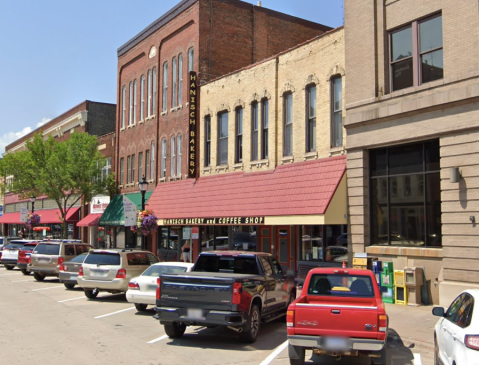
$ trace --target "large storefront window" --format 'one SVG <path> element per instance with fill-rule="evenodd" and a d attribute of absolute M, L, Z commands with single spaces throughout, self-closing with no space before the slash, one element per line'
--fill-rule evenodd
<path fill-rule="evenodd" d="M 418 246 L 441 246 L 441 211 L 440 188 L 439 153 L 439 140 L 381 149 L 370 151 L 371 183 L 371 244 L 377 245 Z"/>
<path fill-rule="evenodd" d="M 348 248 L 346 226 L 344 225 L 309 225 L 305 226 L 301 226 L 302 231 L 301 254 L 301 260 L 306 261 L 314 261 L 338 263 L 342 263 L 343 260 L 347 260 Z"/>
<path fill-rule="evenodd" d="M 228 250 L 228 226 L 205 226 L 200 228 L 202 230 L 201 239 L 201 251 L 224 250 Z M 256 226 L 232 226 L 233 248 L 235 250 L 242 250 L 257 251 L 256 232 Z"/>

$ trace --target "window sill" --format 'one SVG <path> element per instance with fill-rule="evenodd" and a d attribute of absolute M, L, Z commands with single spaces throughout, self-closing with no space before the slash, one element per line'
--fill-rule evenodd
<path fill-rule="evenodd" d="M 254 167 L 255 167 L 259 168 L 264 166 L 268 167 L 269 165 L 269 160 L 265 159 L 263 160 L 259 160 L 250 162 L 249 165 L 250 169 Z"/>
<path fill-rule="evenodd" d="M 344 146 L 341 146 L 337 147 L 330 147 L 329 153 L 329 157 L 333 156 L 334 155 L 344 155 L 345 153 L 345 148 Z"/>
<path fill-rule="evenodd" d="M 139 121 L 138 124 L 143 124 L 145 120 L 144 121 L 143 119 Z"/>
<path fill-rule="evenodd" d="M 121 189 L 124 187 L 121 183 L 119 186 L 118 184 L 118 188 Z"/>
<path fill-rule="evenodd" d="M 233 164 L 232 167 L 233 171 L 238 170 L 243 170 L 244 168 L 243 163 L 241 162 L 239 163 Z"/>
<path fill-rule="evenodd" d="M 220 165 L 215 168 L 216 172 L 227 171 L 228 171 L 229 167 L 229 165 Z"/>
<path fill-rule="evenodd" d="M 176 112 L 182 109 L 182 108 L 181 104 L 180 106 L 177 106 L 171 109 L 170 110 L 171 113 Z"/>
<path fill-rule="evenodd" d="M 369 255 L 375 255 L 398 256 L 413 256 L 422 257 L 443 258 L 443 252 L 442 247 L 435 248 L 431 247 L 397 247 L 388 245 L 386 246 L 370 246 L 366 247 L 366 253 Z"/>
<path fill-rule="evenodd" d="M 154 180 L 153 179 L 149 179 L 146 181 L 150 184 L 153 184 L 154 182 Z"/>
<path fill-rule="evenodd" d="M 294 157 L 292 156 L 286 156 L 288 157 L 283 157 L 281 160 L 281 165 L 289 163 L 293 163 L 294 161 Z"/>
<path fill-rule="evenodd" d="M 170 181 L 176 181 L 181 180 L 182 177 L 181 174 L 179 175 L 171 176 L 170 179 Z"/>
<path fill-rule="evenodd" d="M 303 155 L 303 160 L 305 161 L 309 160 L 313 160 L 318 159 L 318 155 L 317 151 L 311 151 L 313 152 L 308 152 Z"/>
<path fill-rule="evenodd" d="M 167 115 L 169 113 L 167 111 L 163 111 L 163 113 L 162 111 L 160 115 L 163 116 Z"/>
<path fill-rule="evenodd" d="M 205 167 L 202 169 L 202 173 L 209 173 L 211 172 L 211 168 L 209 165 L 208 167 Z"/>
<path fill-rule="evenodd" d="M 166 181 L 166 177 L 161 177 L 163 178 L 159 178 L 158 182 L 161 183 L 167 182 Z"/>
<path fill-rule="evenodd" d="M 120 132 L 125 131 L 125 130 L 124 126 L 123 128 L 120 128 Z"/>

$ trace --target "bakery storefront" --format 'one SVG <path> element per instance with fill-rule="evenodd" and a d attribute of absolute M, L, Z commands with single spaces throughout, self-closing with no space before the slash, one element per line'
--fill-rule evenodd
<path fill-rule="evenodd" d="M 200 251 L 217 250 L 240 250 L 272 253 L 285 269 L 291 269 L 303 276 L 311 267 L 324 266 L 340 266 L 348 254 L 346 229 L 347 219 L 346 196 L 346 157 L 340 156 L 279 166 L 274 170 L 255 173 L 234 173 L 190 179 L 158 185 L 148 201 L 147 208 L 153 210 L 158 217 L 160 227 L 156 236 L 156 252 L 162 261 L 172 261 L 181 259 L 182 247 L 189 244 L 193 263 Z"/>

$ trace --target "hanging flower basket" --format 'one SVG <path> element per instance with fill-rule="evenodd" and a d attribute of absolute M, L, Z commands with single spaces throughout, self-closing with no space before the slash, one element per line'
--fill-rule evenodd
<path fill-rule="evenodd" d="M 38 225 L 40 222 L 41 217 L 39 214 L 35 213 L 32 214 L 28 212 L 26 225 L 29 229 L 36 225 Z"/>
<path fill-rule="evenodd" d="M 137 216 L 137 224 L 131 227 L 131 231 L 142 234 L 142 235 L 146 236 L 150 234 L 150 232 L 155 232 L 158 227 L 157 221 L 158 219 L 152 210 L 145 210 L 143 211 L 138 211 Z"/>

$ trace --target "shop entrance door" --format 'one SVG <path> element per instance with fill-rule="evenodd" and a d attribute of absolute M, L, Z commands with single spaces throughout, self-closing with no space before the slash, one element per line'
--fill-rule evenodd
<path fill-rule="evenodd" d="M 290 261 L 290 257 L 291 233 L 291 226 L 277 226 L 276 229 L 276 237 L 275 243 L 276 241 L 275 254 L 277 259 L 281 266 L 286 270 Z"/>

